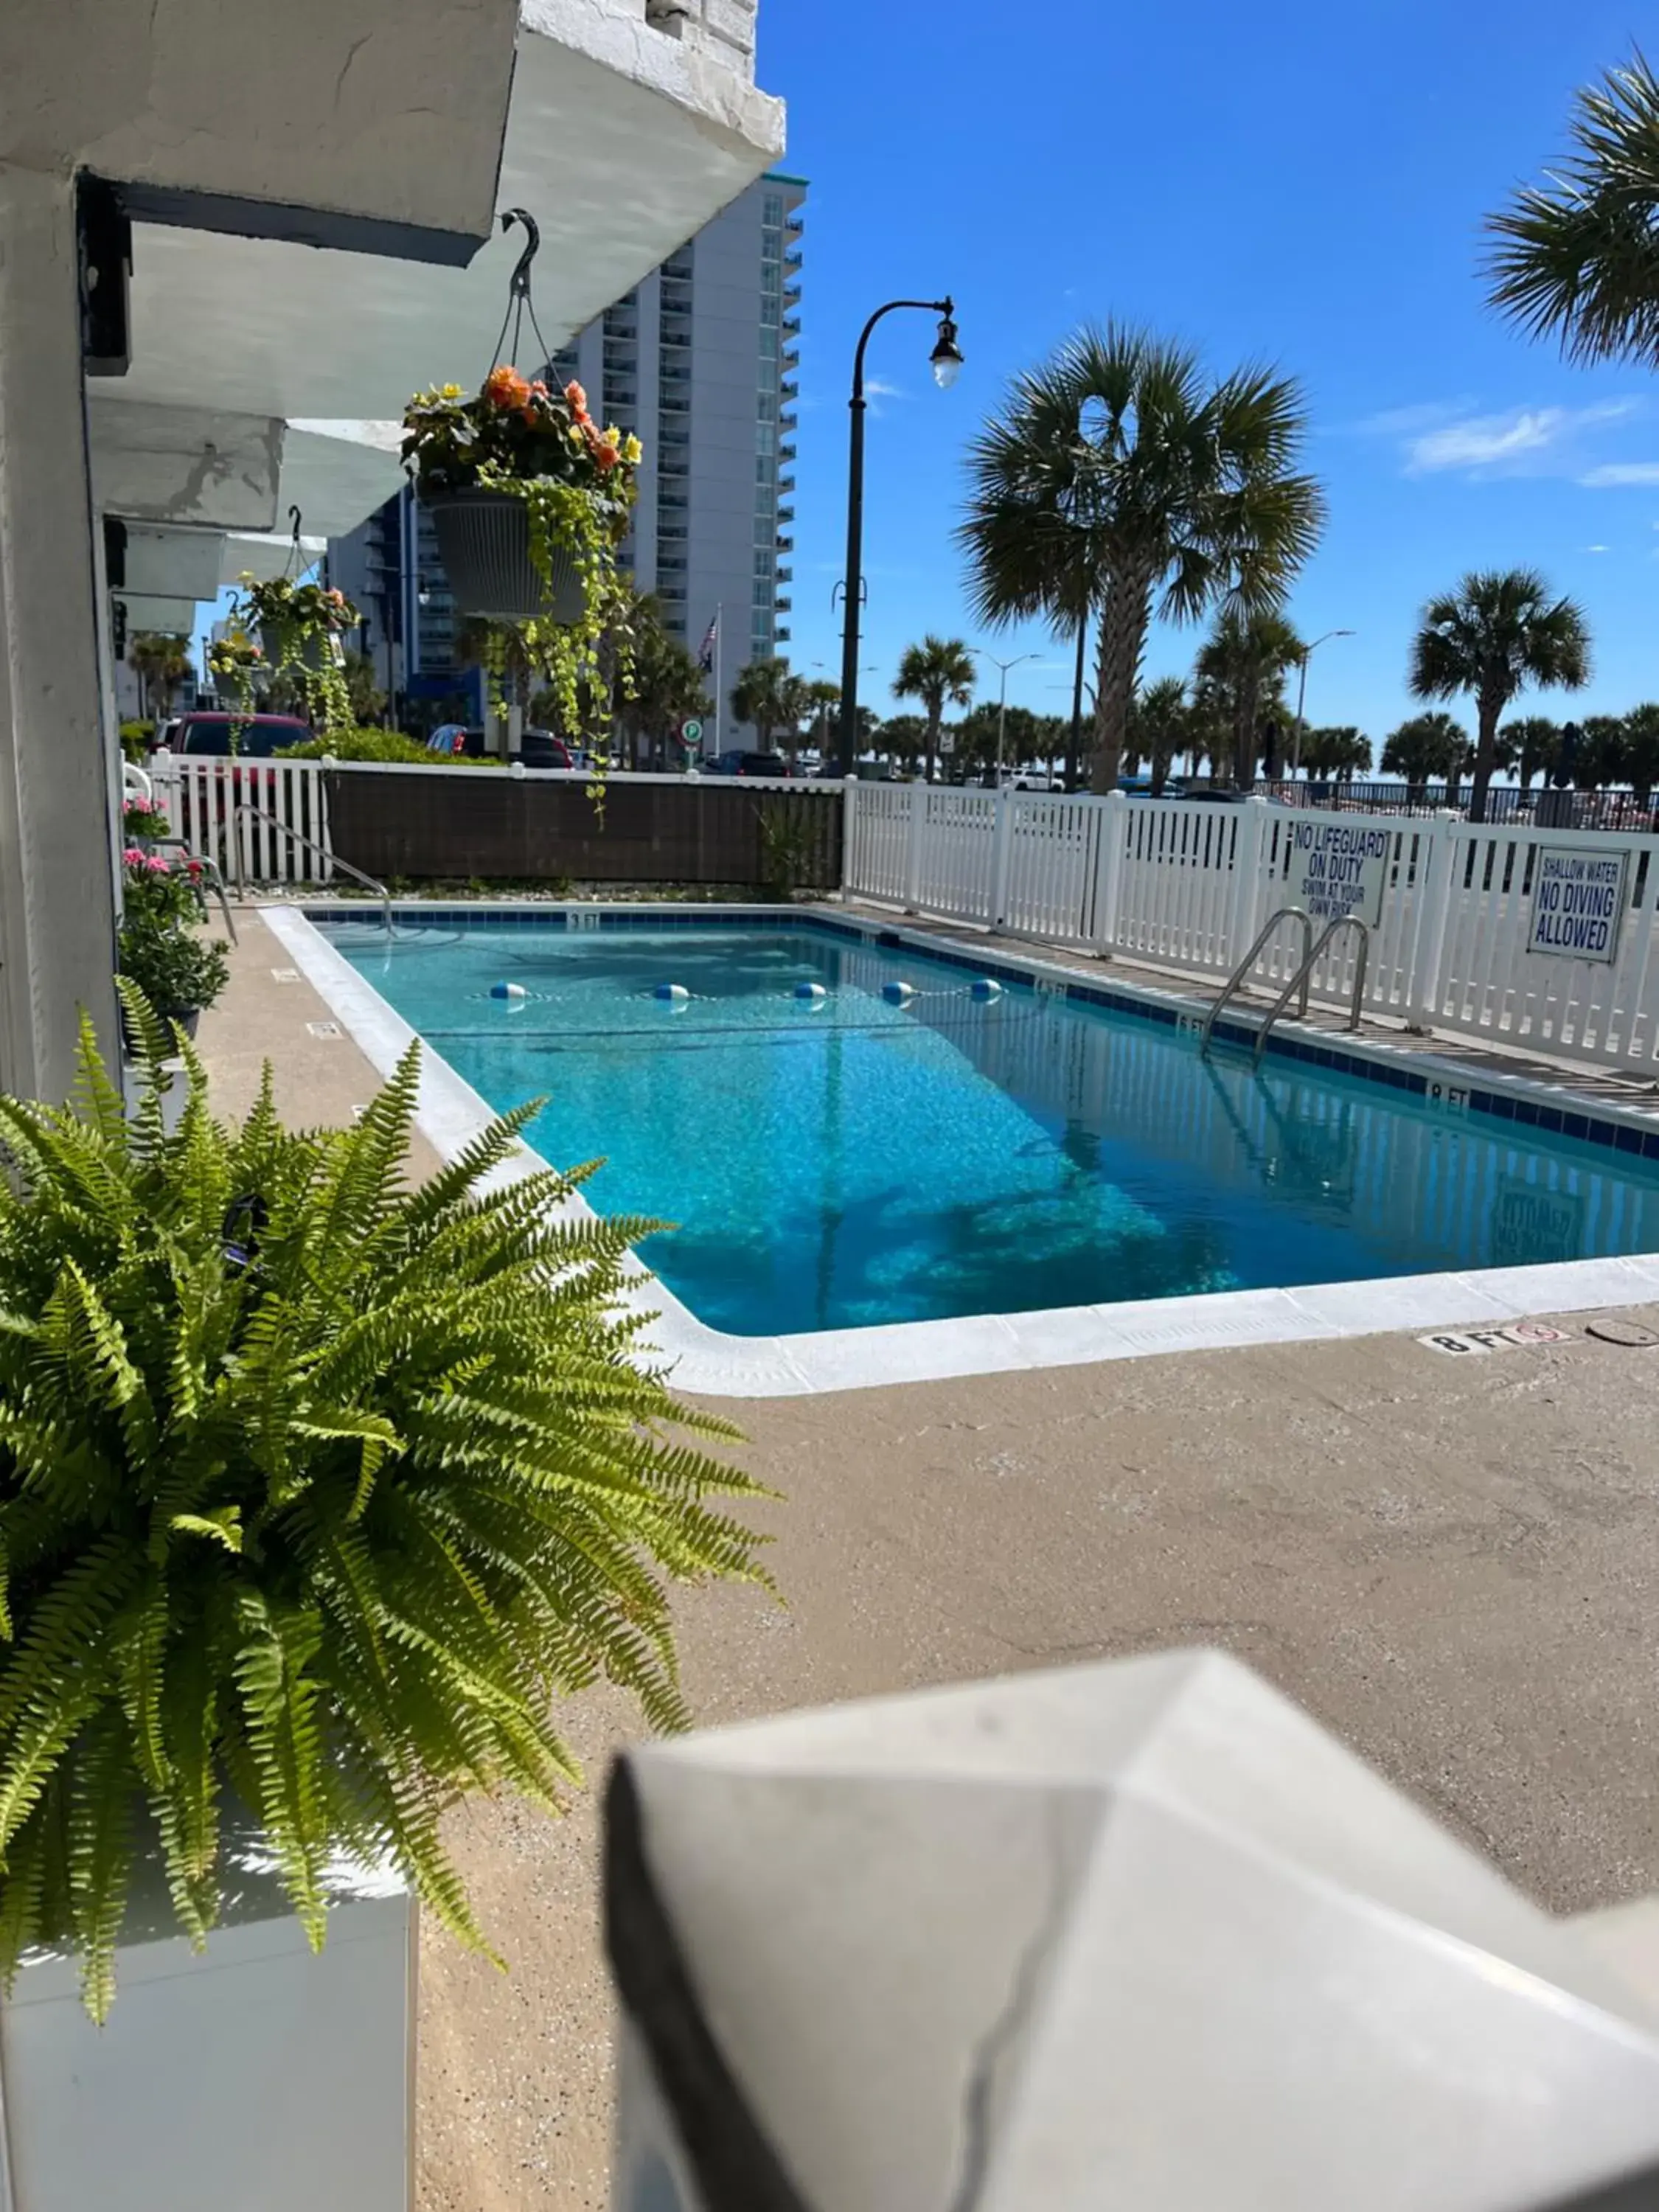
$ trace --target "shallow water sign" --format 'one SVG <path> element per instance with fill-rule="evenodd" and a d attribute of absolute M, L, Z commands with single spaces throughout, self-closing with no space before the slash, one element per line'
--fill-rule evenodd
<path fill-rule="evenodd" d="M 1288 891 L 1291 902 L 1304 908 L 1316 924 L 1328 924 L 1352 915 L 1373 929 L 1379 926 L 1394 835 L 1387 828 L 1363 827 L 1337 819 L 1319 821 L 1304 818 L 1291 824 L 1288 862 Z"/>
<path fill-rule="evenodd" d="M 1627 901 L 1630 854 L 1624 849 L 1602 854 L 1585 851 L 1582 848 L 1544 847 L 1539 850 L 1528 950 L 1534 953 L 1611 964 L 1617 957 L 1620 933 Z"/>

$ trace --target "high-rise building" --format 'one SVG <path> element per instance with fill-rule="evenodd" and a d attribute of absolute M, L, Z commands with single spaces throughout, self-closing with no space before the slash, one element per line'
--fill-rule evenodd
<path fill-rule="evenodd" d="M 666 628 L 696 650 L 718 617 L 724 694 L 746 660 L 787 655 L 790 631 L 795 442 L 805 182 L 774 173 L 754 182 L 727 209 L 562 349 L 550 367 L 559 382 L 581 381 L 596 418 L 640 435 L 644 449 L 637 505 L 623 557 L 639 588 L 659 598 Z M 331 544 L 330 575 L 366 613 L 366 647 L 391 690 L 432 704 L 478 696 L 476 673 L 455 666 L 456 618 L 428 520 L 407 492 L 348 538 Z M 732 734 L 728 697 L 720 699 L 720 730 L 708 732 L 709 748 Z"/>

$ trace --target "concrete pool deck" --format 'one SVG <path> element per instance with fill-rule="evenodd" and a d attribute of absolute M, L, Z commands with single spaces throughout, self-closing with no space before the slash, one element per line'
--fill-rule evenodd
<path fill-rule="evenodd" d="M 1256 1666 L 1549 1908 L 1571 1912 L 1659 1888 L 1659 1348 L 1624 1348 L 1589 1337 L 1581 1312 L 1563 1342 L 1452 1358 L 1402 1334 L 1209 1351 L 725 1406 L 750 1434 L 743 1461 L 787 1494 L 764 1517 L 778 1539 L 769 1561 L 790 1609 L 732 1590 L 689 1591 L 679 1607 L 686 1685 L 698 1714 L 712 1722 L 896 1688 L 1183 1644 L 1221 1644 Z M 558 1826 L 512 1803 L 474 1805 L 454 1818 L 451 1840 L 484 1921 L 514 1963 L 507 1978 L 431 1936 L 422 1957 L 420 2083 L 421 2212 L 569 2212 L 608 2203 L 609 2001 L 598 1942 L 596 1808 L 590 1796 Z M 345 1122 L 376 1081 L 350 1037 L 313 1033 L 332 1018 L 303 979 L 278 983 L 270 971 L 290 965 L 256 913 L 245 911 L 228 996 L 202 1019 L 200 1044 L 222 1111 L 244 1111 L 264 1055 L 275 1061 L 278 1108 L 295 1121 Z M 594 1777 L 635 1724 L 621 1700 L 594 1696 L 574 1710 L 570 1734 Z M 1659 1306 L 1620 1316 L 1659 1329 Z"/>

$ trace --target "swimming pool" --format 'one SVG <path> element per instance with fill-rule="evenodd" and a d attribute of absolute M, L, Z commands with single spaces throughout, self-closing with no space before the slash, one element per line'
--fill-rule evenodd
<path fill-rule="evenodd" d="M 1132 1012 L 1024 981 L 993 955 L 1000 989 L 984 999 L 963 961 L 818 920 L 661 921 L 618 914 L 592 927 L 532 911 L 501 921 L 404 913 L 394 940 L 358 922 L 324 921 L 324 933 L 362 977 L 495 1109 L 547 1096 L 532 1141 L 558 1164 L 605 1158 L 586 1194 L 600 1212 L 647 1213 L 679 1224 L 643 1245 L 641 1255 L 700 1322 L 738 1337 L 779 1335 L 1608 1258 L 1659 1250 L 1659 1137 L 1542 1109 L 1507 1095 L 1439 1090 L 1407 1062 L 1376 1067 L 1317 1043 L 1271 1052 L 1259 1070 L 1228 1050 L 1206 1061 L 1170 1006 Z"/>

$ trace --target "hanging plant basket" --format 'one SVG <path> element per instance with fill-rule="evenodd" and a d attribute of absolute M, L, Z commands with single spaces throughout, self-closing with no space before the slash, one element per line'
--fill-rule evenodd
<path fill-rule="evenodd" d="M 548 620 L 565 625 L 582 620 L 586 599 L 580 574 L 567 548 L 551 546 L 551 596 L 532 558 L 529 510 L 525 500 L 512 492 L 473 489 L 454 492 L 427 494 L 423 501 L 433 519 L 439 551 L 459 612 L 497 620 Z"/>
<path fill-rule="evenodd" d="M 273 671 L 293 665 L 316 675 L 343 665 L 343 648 L 340 638 L 333 633 L 312 629 L 303 632 L 292 631 L 281 625 L 267 623 L 260 626 L 260 640 L 266 665 Z"/>

